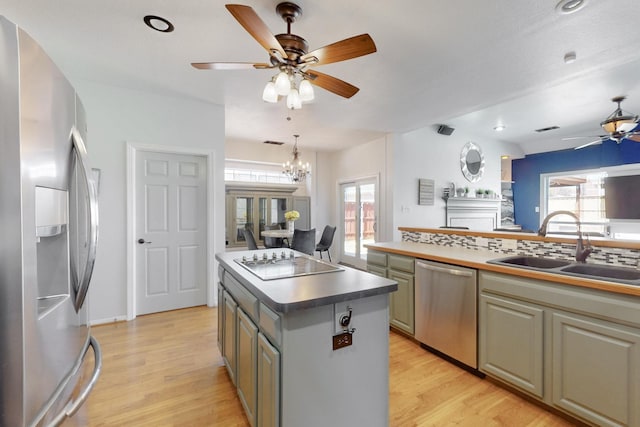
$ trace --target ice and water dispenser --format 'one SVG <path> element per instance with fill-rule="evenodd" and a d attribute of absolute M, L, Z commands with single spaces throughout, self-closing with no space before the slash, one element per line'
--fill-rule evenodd
<path fill-rule="evenodd" d="M 52 308 L 69 296 L 70 290 L 69 236 L 68 229 L 69 218 L 68 207 L 68 195 L 67 191 L 38 186 L 35 190 L 36 200 L 36 227 L 37 255 L 38 315 L 44 315 Z"/>

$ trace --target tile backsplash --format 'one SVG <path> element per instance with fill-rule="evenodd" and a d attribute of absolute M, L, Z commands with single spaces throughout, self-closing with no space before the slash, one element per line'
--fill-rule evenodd
<path fill-rule="evenodd" d="M 551 242 L 546 242 L 535 240 L 500 238 L 496 237 L 482 237 L 454 234 L 408 231 L 401 231 L 401 241 L 433 244 L 442 246 L 457 247 L 475 250 L 482 249 L 487 249 L 497 254 L 506 256 L 513 255 L 530 255 L 543 256 L 557 259 L 574 260 L 575 254 L 575 244 Z M 592 242 L 593 251 L 587 260 L 589 263 L 606 264 L 631 267 L 639 267 L 640 250 L 635 249 L 604 247 L 598 247 L 596 242 Z"/>

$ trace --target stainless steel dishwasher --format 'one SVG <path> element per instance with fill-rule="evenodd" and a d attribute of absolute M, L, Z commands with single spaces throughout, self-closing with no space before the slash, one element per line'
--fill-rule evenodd
<path fill-rule="evenodd" d="M 422 343 L 477 370 L 477 271 L 473 269 L 435 262 L 422 260 L 416 260 L 415 305 L 415 338 Z"/>

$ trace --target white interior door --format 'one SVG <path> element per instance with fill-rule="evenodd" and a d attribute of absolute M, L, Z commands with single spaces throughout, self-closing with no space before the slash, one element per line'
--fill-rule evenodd
<path fill-rule="evenodd" d="M 340 233 L 341 255 L 341 261 L 360 268 L 366 268 L 367 248 L 363 245 L 376 242 L 377 232 L 377 181 L 374 177 L 348 183 L 344 183 L 340 185 L 341 205 L 341 228 Z"/>
<path fill-rule="evenodd" d="M 206 243 L 207 239 L 206 220 L 207 198 L 206 183 L 206 159 L 202 156 L 139 151 L 136 157 L 136 216 L 135 220 L 137 245 L 136 262 L 136 311 L 137 315 L 206 304 Z"/>

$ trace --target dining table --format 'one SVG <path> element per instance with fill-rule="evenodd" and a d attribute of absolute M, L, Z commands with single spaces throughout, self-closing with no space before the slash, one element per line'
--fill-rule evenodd
<path fill-rule="evenodd" d="M 278 238 L 286 240 L 287 247 L 290 247 L 292 239 L 294 232 L 287 229 L 277 229 L 275 230 L 264 230 L 260 233 L 262 237 Z"/>

